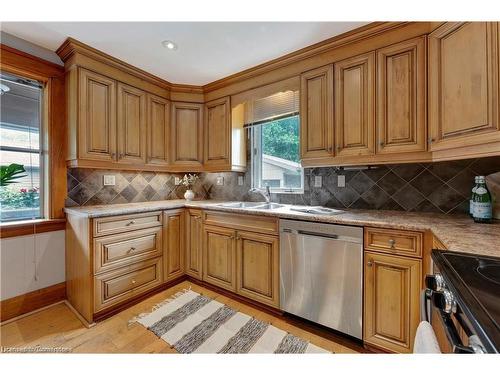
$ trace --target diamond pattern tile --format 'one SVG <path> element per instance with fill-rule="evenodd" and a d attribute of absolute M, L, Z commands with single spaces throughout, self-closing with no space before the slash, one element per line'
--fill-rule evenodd
<path fill-rule="evenodd" d="M 277 202 L 306 205 L 321 205 L 336 208 L 352 208 L 440 212 L 453 214 L 468 212 L 468 200 L 475 175 L 486 175 L 500 171 L 500 157 L 492 157 L 435 163 L 424 163 L 378 166 L 363 170 L 355 169 L 346 170 L 327 167 L 305 169 L 304 194 L 273 194 L 273 200 Z M 67 170 L 68 191 L 66 201 L 67 206 L 98 204 L 108 204 L 170 199 L 182 199 L 186 188 L 174 185 L 174 176 L 182 177 L 183 174 L 156 173 L 144 171 L 140 172 L 109 170 L 98 170 L 76 168 Z M 199 180 L 193 189 L 198 199 L 245 200 L 263 201 L 260 196 L 247 193 L 251 186 L 251 173 L 250 168 L 245 174 L 233 173 L 201 173 Z M 107 173 L 115 176 L 115 186 L 103 186 L 103 177 Z M 313 178 L 318 175 L 323 176 L 323 186 L 319 189 L 312 186 Z M 337 187 L 338 175 L 345 175 L 346 187 Z M 215 186 L 216 176 L 224 176 L 225 186 Z M 244 176 L 244 186 L 237 185 L 237 175 Z"/>

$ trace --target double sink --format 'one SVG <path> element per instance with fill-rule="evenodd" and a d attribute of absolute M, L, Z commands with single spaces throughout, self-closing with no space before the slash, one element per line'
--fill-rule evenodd
<path fill-rule="evenodd" d="M 274 203 L 252 202 L 231 202 L 227 203 L 220 203 L 215 206 L 226 208 L 243 209 L 268 210 L 276 210 L 284 208 L 293 211 L 304 213 L 319 215 L 332 215 L 339 214 L 345 211 L 318 206 L 293 206 Z"/>
<path fill-rule="evenodd" d="M 229 202 L 231 203 L 226 203 L 218 204 L 217 206 L 228 208 L 240 208 L 253 209 L 268 210 L 272 210 L 281 208 L 285 207 L 284 205 L 273 203 L 251 202 Z"/>

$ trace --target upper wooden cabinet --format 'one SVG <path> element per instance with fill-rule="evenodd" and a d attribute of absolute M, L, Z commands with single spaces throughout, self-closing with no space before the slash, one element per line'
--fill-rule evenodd
<path fill-rule="evenodd" d="M 184 274 L 185 266 L 185 262 L 184 258 L 185 252 L 185 212 L 183 208 L 178 210 L 174 210 L 164 211 L 163 226 L 164 231 L 163 240 L 164 249 L 163 258 L 163 271 L 165 281 L 170 281 Z"/>
<path fill-rule="evenodd" d="M 375 114 L 374 110 L 375 90 L 375 53 L 369 53 L 341 61 L 334 64 L 335 76 L 335 105 L 334 109 L 335 117 L 335 132 L 336 156 L 349 156 L 370 155 L 374 154 L 374 132 Z"/>
<path fill-rule="evenodd" d="M 231 170 L 231 109 L 229 96 L 220 99 L 205 103 L 205 111 L 204 156 L 204 168 L 207 170 Z"/>
<path fill-rule="evenodd" d="M 450 22 L 444 24 L 429 35 L 429 115 L 431 138 L 431 150 L 434 151 L 465 146 L 482 145 L 500 140 L 499 123 L 499 73 L 498 52 L 499 48 L 498 33 L 498 23 L 478 22 Z"/>
<path fill-rule="evenodd" d="M 333 156 L 333 65 L 323 67 L 306 72 L 301 75 L 300 100 L 300 118 L 301 156 L 302 160 L 329 157 Z"/>
<path fill-rule="evenodd" d="M 145 131 L 146 127 L 146 92 L 118 82 L 117 108 L 118 142 L 118 156 L 117 160 L 121 163 L 144 164 L 146 160 L 146 135 Z"/>
<path fill-rule="evenodd" d="M 378 154 L 425 151 L 427 143 L 426 138 L 426 37 L 422 36 L 377 50 L 377 102 L 376 153 Z"/>
<path fill-rule="evenodd" d="M 148 117 L 147 124 L 147 163 L 153 165 L 168 165 L 170 147 L 169 143 L 170 137 L 170 102 L 163 98 L 151 94 L 147 96 Z"/>
<path fill-rule="evenodd" d="M 173 102 L 171 113 L 171 150 L 172 154 L 171 161 L 171 165 L 176 169 L 186 171 L 201 171 L 203 166 L 203 105 L 195 103 Z"/>
<path fill-rule="evenodd" d="M 78 118 L 77 123 L 70 123 L 70 126 L 77 127 L 77 135 L 72 133 L 76 139 L 70 139 L 70 144 L 76 142 L 78 151 L 75 157 L 89 160 L 104 161 L 116 161 L 117 144 L 116 101 L 116 82 L 102 75 L 80 68 L 75 87 L 79 88 L 78 95 L 70 96 L 70 105 L 74 107 L 69 109 L 68 113 L 74 113 L 73 111 L 78 110 Z M 78 101 L 71 101 L 77 97 Z"/>

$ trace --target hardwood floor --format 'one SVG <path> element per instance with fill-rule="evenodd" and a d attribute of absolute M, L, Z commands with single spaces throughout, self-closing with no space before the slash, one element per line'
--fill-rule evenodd
<path fill-rule="evenodd" d="M 86 353 L 177 353 L 169 345 L 139 324 L 128 325 L 129 320 L 140 313 L 149 312 L 155 304 L 164 300 L 177 292 L 190 287 L 194 290 L 229 306 L 239 311 L 271 323 L 275 326 L 307 340 L 318 346 L 337 353 L 349 353 L 366 352 L 363 348 L 355 343 L 341 337 L 337 337 L 329 331 L 318 330 L 316 326 L 288 316 L 278 317 L 237 301 L 195 284 L 185 281 L 155 295 L 97 324 L 91 328 L 85 328 L 68 307 L 63 303 L 52 306 L 46 309 L 4 325 L 0 327 L 1 339 L 0 344 L 3 348 L 16 347 L 33 347 L 38 345 L 42 348 L 68 348 L 71 352 Z"/>

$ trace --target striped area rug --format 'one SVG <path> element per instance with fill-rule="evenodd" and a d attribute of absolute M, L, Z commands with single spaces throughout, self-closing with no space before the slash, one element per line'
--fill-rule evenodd
<path fill-rule="evenodd" d="M 180 353 L 331 353 L 302 339 L 277 328 L 269 324 L 232 309 L 228 306 L 192 291 L 188 290 L 177 294 L 171 298 L 157 305 L 151 313 L 144 313 L 132 320 L 141 324 L 172 346 Z"/>

